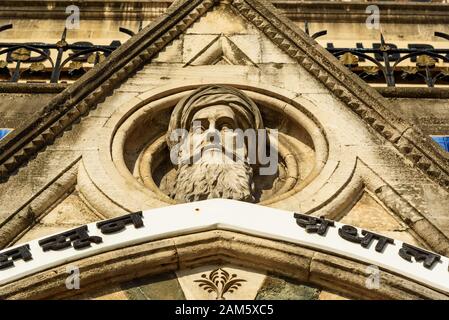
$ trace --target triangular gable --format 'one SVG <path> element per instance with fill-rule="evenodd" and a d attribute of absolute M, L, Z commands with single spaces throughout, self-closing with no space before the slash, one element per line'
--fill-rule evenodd
<path fill-rule="evenodd" d="M 205 13 L 221 1 L 206 0 L 176 1 L 167 12 L 132 38 L 101 63 L 52 100 L 36 117 L 13 132 L 0 145 L 0 178 L 4 179 L 24 164 L 82 116 L 86 114 L 107 96 L 119 84 L 158 54 L 169 43 Z M 388 109 L 394 106 L 342 65 L 331 55 L 290 21 L 282 16 L 268 1 L 256 0 L 235 0 L 228 1 L 239 13 L 250 21 L 285 52 L 318 79 L 351 109 L 384 138 L 391 142 L 394 147 L 430 178 L 445 188 L 449 188 L 449 171 L 447 160 L 436 147 L 420 130 L 397 117 Z"/>
<path fill-rule="evenodd" d="M 219 64 L 248 65 L 255 65 L 255 63 L 237 46 L 227 37 L 224 35 L 219 35 L 212 40 L 209 44 L 194 56 L 191 60 L 186 63 L 186 66 L 209 65 Z"/>

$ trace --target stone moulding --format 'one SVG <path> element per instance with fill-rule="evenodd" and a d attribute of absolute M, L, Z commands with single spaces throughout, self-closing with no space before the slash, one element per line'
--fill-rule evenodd
<path fill-rule="evenodd" d="M 118 107 L 106 125 L 98 131 L 99 142 L 94 151 L 84 152 L 78 175 L 79 190 L 89 204 L 97 210 L 100 215 L 111 217 L 138 210 L 141 206 L 151 208 L 167 206 L 175 203 L 158 189 L 158 185 L 154 182 L 149 164 L 153 162 L 153 153 L 165 146 L 164 138 L 159 135 L 157 128 L 153 126 L 151 132 L 138 130 L 143 126 L 151 126 L 154 112 L 160 113 L 173 107 L 179 99 L 197 86 L 207 84 L 188 81 L 180 81 L 161 87 L 149 90 Z M 297 97 L 290 91 L 271 86 L 263 86 L 250 82 L 243 83 L 230 81 L 221 84 L 230 85 L 242 90 L 264 108 L 274 110 L 290 121 L 297 127 L 301 127 L 311 138 L 314 159 L 308 160 L 310 168 L 299 180 L 295 164 L 289 164 L 292 183 L 261 201 L 260 204 L 288 210 L 296 210 L 299 204 L 302 211 L 308 213 L 315 212 L 321 208 L 321 204 L 340 202 L 339 206 L 332 206 L 334 212 L 344 207 L 360 193 L 360 186 L 345 188 L 352 179 L 356 165 L 356 156 L 348 152 L 342 151 L 344 147 L 334 134 L 328 135 L 328 131 L 320 124 L 325 120 L 316 110 L 316 105 L 311 101 L 303 97 Z M 142 149 L 130 168 L 123 155 L 128 154 L 123 146 L 129 146 L 130 150 L 134 150 L 137 144 L 142 145 Z M 296 152 L 293 147 L 288 150 L 280 150 L 281 156 L 294 162 L 298 161 L 298 155 L 290 154 Z M 155 135 L 154 140 L 147 140 L 142 133 Z M 329 151 L 329 144 L 332 144 L 332 152 Z M 138 142 L 136 136 L 143 141 Z M 327 207 L 319 212 L 326 211 Z"/>
<path fill-rule="evenodd" d="M 191 1 L 179 1 L 171 6 L 167 12 L 115 51 L 104 61 L 87 73 L 72 85 L 54 98 L 41 113 L 37 119 L 33 119 L 16 130 L 0 143 L 0 180 L 7 179 L 9 175 L 32 158 L 34 154 L 42 150 L 44 146 L 52 143 L 56 137 L 82 116 L 86 114 L 107 96 L 117 86 L 127 77 L 138 69 L 153 57 L 171 41 L 185 30 L 214 4 L 213 0 L 195 0 Z"/>
<path fill-rule="evenodd" d="M 133 220 L 123 224 L 122 230 L 108 231 L 103 226 L 116 226 L 117 219 L 90 223 L 83 227 L 93 243 L 78 249 L 76 242 L 64 251 L 48 242 L 57 235 L 39 239 L 5 250 L 6 253 L 25 244 L 33 258 L 25 261 L 16 260 L 11 268 L 0 270 L 0 290 L 35 275 L 69 262 L 78 266 L 80 260 L 90 257 L 100 257 L 105 253 L 126 248 L 131 248 L 147 243 L 158 243 L 164 239 L 170 243 L 174 237 L 181 237 L 209 231 L 229 231 L 259 238 L 261 242 L 270 239 L 276 243 L 281 250 L 283 245 L 297 247 L 308 247 L 312 253 L 319 252 L 379 268 L 388 273 L 392 273 L 445 295 L 449 294 L 449 283 L 446 278 L 449 259 L 443 256 L 436 255 L 423 249 L 414 248 L 401 241 L 388 238 L 383 238 L 367 246 L 353 239 L 354 234 L 360 235 L 362 229 L 329 220 L 325 232 L 305 226 L 315 223 L 307 216 L 299 216 L 295 213 L 232 200 L 214 199 L 145 211 L 121 217 L 120 221 Z M 241 252 L 248 252 L 247 256 L 234 255 L 235 263 L 244 262 L 253 255 L 264 255 L 264 260 L 253 260 L 260 265 L 252 268 L 267 270 L 277 270 L 277 264 L 283 263 L 278 254 L 265 255 L 260 252 L 260 246 L 247 247 Z M 201 251 L 197 249 L 192 252 L 192 260 L 182 259 L 189 251 L 190 247 L 175 243 L 175 254 L 178 258 L 179 268 L 188 268 L 200 265 L 210 261 L 204 261 Z M 420 256 L 408 251 L 417 249 L 428 258 L 424 264 Z M 73 229 L 56 236 L 74 237 Z M 132 263 L 132 256 L 128 256 L 128 265 Z M 295 272 L 293 267 L 290 276 L 295 278 Z M 293 257 L 289 263 L 296 263 Z M 385 280 L 381 274 L 382 286 Z M 355 232 L 344 231 L 349 228 Z M 87 276 L 81 272 L 81 278 Z M 320 228 L 325 225 L 321 222 Z"/>
<path fill-rule="evenodd" d="M 295 21 L 302 21 L 337 22 L 352 22 L 365 23 L 367 18 L 366 7 L 370 4 L 365 1 L 294 1 L 276 0 L 272 2 L 274 6 L 283 12 L 289 18 Z M 449 20 L 448 9 L 448 5 L 444 3 L 431 3 L 385 1 L 377 1 L 375 4 L 379 7 L 382 13 L 382 23 L 414 24 L 418 23 L 423 24 L 432 24 L 447 23 Z M 427 14 L 422 15 L 423 11 Z"/>
<path fill-rule="evenodd" d="M 390 185 L 370 168 L 370 167 L 359 158 L 357 164 L 356 174 L 362 182 L 364 187 L 374 194 L 392 213 L 406 225 L 410 233 L 434 251 L 444 255 L 449 255 L 449 239 L 440 228 L 436 225 L 424 214 L 414 207 Z"/>
<path fill-rule="evenodd" d="M 50 143 L 74 122 L 105 98 L 111 91 L 145 63 L 150 61 L 156 54 L 219 1 L 209 0 L 196 0 L 192 1 L 176 1 L 166 13 L 139 33 L 118 49 L 107 59 L 98 65 L 52 100 L 40 116 L 16 130 L 0 143 L 0 179 L 7 179 L 10 174 L 31 159 L 33 155 Z M 387 100 L 339 63 L 337 59 L 320 47 L 289 20 L 283 17 L 271 4 L 261 0 L 232 0 L 231 5 L 265 34 L 284 51 L 293 58 L 318 79 L 380 135 L 392 143 L 396 149 L 413 163 L 415 167 L 441 186 L 449 190 L 449 165 L 442 153 L 420 130 L 411 126 L 388 110 L 390 106 Z"/>
<path fill-rule="evenodd" d="M 448 190 L 449 186 L 449 168 L 447 159 L 418 128 L 412 127 L 388 110 L 390 103 L 372 88 L 348 70 L 323 48 L 317 46 L 315 41 L 306 35 L 295 25 L 290 21 L 282 17 L 281 13 L 273 14 L 278 11 L 270 4 L 261 5 L 260 1 L 254 0 L 234 0 L 233 4 L 238 11 L 262 31 L 285 52 L 298 61 L 303 67 L 314 75 L 332 92 L 347 105 L 378 133 L 393 144 L 402 154 L 413 162 L 415 166 L 425 173 L 433 180 Z"/>
<path fill-rule="evenodd" d="M 61 92 L 66 89 L 70 85 L 66 84 L 57 84 L 35 83 L 20 83 L 0 82 L 0 93 L 30 93 L 34 94 L 41 93 L 51 93 L 56 94 Z"/>
<path fill-rule="evenodd" d="M 375 87 L 376 91 L 378 91 L 383 97 L 388 98 L 403 98 L 426 99 L 449 99 L 449 90 L 445 88 L 438 88 L 432 87 L 434 88 L 422 87 Z"/>
<path fill-rule="evenodd" d="M 78 165 L 81 158 L 80 156 L 73 162 L 61 173 L 35 194 L 32 198 L 27 200 L 16 212 L 14 212 L 0 224 L 1 235 L 0 240 L 0 249 L 10 245 L 28 230 L 34 226 L 38 222 L 41 217 L 45 215 L 48 209 L 63 198 L 65 194 L 74 190 L 77 180 Z"/>
<path fill-rule="evenodd" d="M 316 159 L 310 166 L 314 169 L 300 179 L 298 169 L 299 160 L 295 154 L 301 152 L 288 144 L 288 138 L 280 134 L 279 145 L 279 153 L 281 160 L 285 161 L 288 174 L 285 185 L 268 199 L 260 203 L 265 205 L 277 202 L 285 198 L 290 194 L 298 192 L 317 177 L 324 166 L 328 157 L 328 148 L 325 133 L 318 121 L 306 109 L 312 109 L 311 105 L 304 106 L 305 100 L 294 103 L 289 103 L 286 97 L 275 98 L 276 95 L 281 96 L 280 92 L 275 92 L 273 87 L 269 92 L 248 84 L 242 88 L 242 84 L 232 84 L 237 88 L 241 88 L 262 109 L 264 108 L 274 110 L 294 123 L 297 128 L 303 128 L 313 142 L 313 151 Z M 151 94 L 144 94 L 136 98 L 142 97 L 141 107 L 133 112 L 123 108 L 123 113 L 126 113 L 126 119 L 120 119 L 114 130 L 114 135 L 111 140 L 112 158 L 118 170 L 131 178 L 130 173 L 126 168 L 124 158 L 124 146 L 129 144 L 130 137 L 133 131 L 139 130 L 140 123 L 150 118 L 154 118 L 164 109 L 170 108 L 196 84 L 184 85 L 177 86 L 171 85 L 172 88 L 167 90 L 170 94 L 166 98 L 164 92 L 155 94 L 155 96 L 164 95 L 164 97 L 156 100 Z M 145 186 L 151 190 L 160 200 L 172 204 L 176 203 L 160 191 L 152 178 L 152 172 L 156 169 L 151 167 L 154 158 L 161 158 L 157 152 L 165 147 L 165 138 L 161 136 L 143 150 L 141 159 L 136 160 L 140 163 L 133 174 L 139 176 Z M 102 152 L 107 152 L 107 148 L 103 148 Z M 104 138 L 111 139 L 111 135 Z"/>
<path fill-rule="evenodd" d="M 80 290 L 67 290 L 65 284 L 67 276 L 67 265 L 59 266 L 0 287 L 0 299 L 56 299 L 69 298 L 79 294 L 101 288 L 106 284 L 113 285 L 141 277 L 160 274 L 213 263 L 230 263 L 260 271 L 268 271 L 301 282 L 307 283 L 357 299 L 449 299 L 447 295 L 411 281 L 402 276 L 381 269 L 381 286 L 377 289 L 366 289 L 366 280 L 370 275 L 367 264 L 353 261 L 335 255 L 318 252 L 301 246 L 277 241 L 264 239 L 235 232 L 215 230 L 155 241 L 108 252 L 80 260 L 76 263 L 82 275 Z"/>
<path fill-rule="evenodd" d="M 444 255 L 449 255 L 449 239 L 439 227 L 433 223 L 431 219 L 414 207 L 405 199 L 390 185 L 383 179 L 364 162 L 358 157 L 354 169 L 348 177 L 344 185 L 338 190 L 334 194 L 328 201 L 324 201 L 318 206 L 310 206 L 306 203 L 302 204 L 306 208 L 311 207 L 311 210 L 304 212 L 306 214 L 320 217 L 322 216 L 332 220 L 338 221 L 343 218 L 349 208 L 351 208 L 357 203 L 364 192 L 368 191 L 381 202 L 389 210 L 393 213 L 395 217 L 404 223 L 410 233 L 424 245 L 434 251 Z"/>
<path fill-rule="evenodd" d="M 357 22 L 364 23 L 366 19 L 366 2 L 360 1 L 335 1 L 273 0 L 273 5 L 280 10 L 290 19 L 301 22 L 305 21 L 336 22 Z M 83 19 L 94 19 L 131 20 L 154 19 L 164 12 L 173 2 L 172 0 L 141 1 L 131 0 L 120 1 L 107 0 L 95 2 L 81 2 L 77 4 L 83 13 Z M 377 3 L 383 13 L 382 18 L 383 23 L 407 23 L 440 24 L 449 23 L 448 5 L 443 3 L 395 2 L 382 1 Z M 20 1 L 16 0 L 4 0 L 4 9 L 0 13 L 0 17 L 4 19 L 18 18 L 39 19 L 65 19 L 67 16 L 65 8 L 73 3 L 69 0 L 59 0 L 50 12 L 46 3 L 54 4 L 54 0 L 43 0 L 39 1 L 31 0 Z M 123 10 L 124 6 L 129 10 Z M 423 16 L 422 12 L 427 12 Z"/>
<path fill-rule="evenodd" d="M 207 46 L 193 57 L 183 67 L 191 66 L 204 65 L 213 65 L 219 63 L 222 58 L 227 64 L 242 65 L 251 65 L 257 67 L 257 64 L 255 63 L 242 51 L 225 35 L 219 35 L 211 41 Z"/>

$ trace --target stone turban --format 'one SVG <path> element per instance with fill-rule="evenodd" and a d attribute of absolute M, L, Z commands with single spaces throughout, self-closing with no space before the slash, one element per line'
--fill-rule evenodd
<path fill-rule="evenodd" d="M 186 97 L 180 100 L 174 109 L 172 113 L 166 137 L 168 146 L 171 148 L 174 143 L 170 138 L 173 131 L 177 129 L 189 129 L 191 124 L 192 119 L 195 113 L 206 107 L 218 105 L 225 105 L 233 109 L 237 116 L 242 126 L 240 129 L 245 130 L 249 128 L 256 129 L 263 129 L 263 121 L 259 110 L 256 104 L 245 94 L 241 91 L 228 86 L 216 85 L 208 85 L 199 88 Z"/>

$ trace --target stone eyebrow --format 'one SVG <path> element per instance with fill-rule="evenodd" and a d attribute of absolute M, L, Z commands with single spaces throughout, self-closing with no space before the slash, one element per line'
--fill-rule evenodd
<path fill-rule="evenodd" d="M 215 121 L 218 123 L 220 123 L 229 121 L 233 123 L 236 123 L 237 122 L 236 119 L 230 118 L 232 117 L 224 116 L 219 118 Z"/>

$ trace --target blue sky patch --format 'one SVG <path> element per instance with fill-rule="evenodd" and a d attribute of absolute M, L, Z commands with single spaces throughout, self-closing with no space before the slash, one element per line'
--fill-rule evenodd
<path fill-rule="evenodd" d="M 9 133 L 14 129 L 4 128 L 0 128 L 0 140 L 1 140 Z"/>
<path fill-rule="evenodd" d="M 432 139 L 440 145 L 445 151 L 449 152 L 449 136 L 432 136 Z"/>

